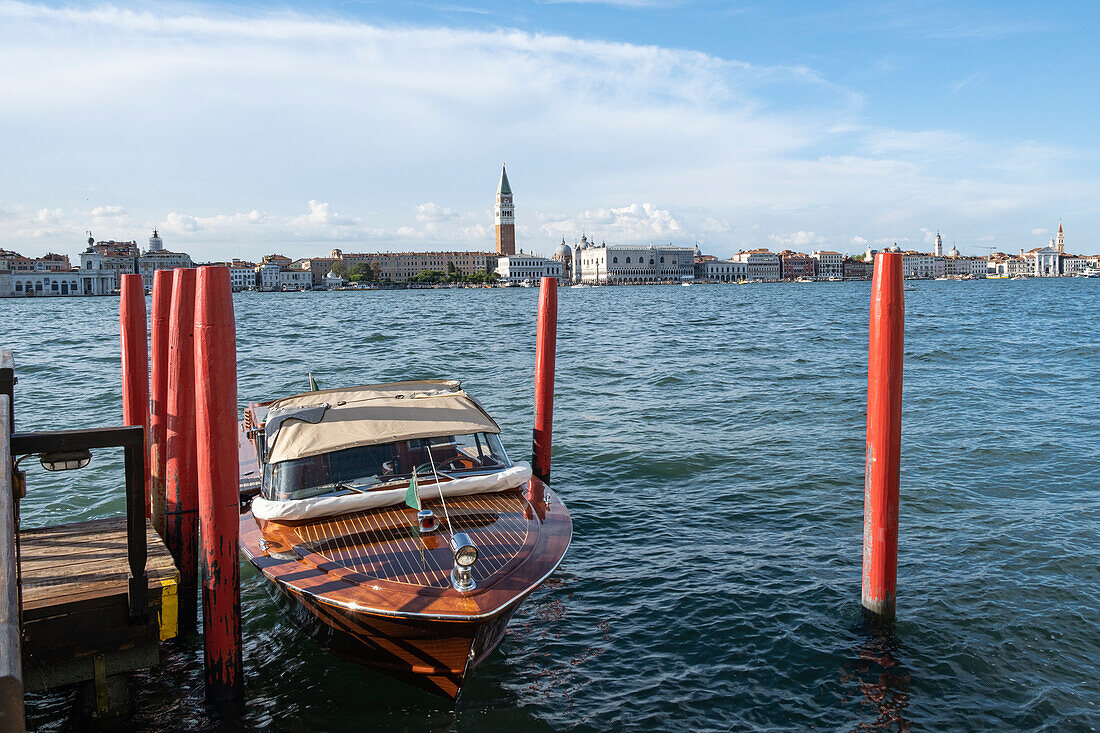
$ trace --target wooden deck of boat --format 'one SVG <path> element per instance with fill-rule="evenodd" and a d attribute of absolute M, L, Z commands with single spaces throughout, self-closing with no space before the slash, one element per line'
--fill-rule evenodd
<path fill-rule="evenodd" d="M 102 673 L 108 674 L 155 665 L 159 660 L 159 640 L 175 636 L 177 624 L 176 591 L 179 576 L 168 550 L 151 525 L 147 524 L 148 616 L 132 623 L 129 616 L 126 517 L 119 517 L 20 531 L 20 570 L 22 586 L 23 662 L 26 689 L 35 690 L 94 679 L 96 665 L 102 665 Z"/>
<path fill-rule="evenodd" d="M 425 536 L 417 531 L 415 512 L 402 505 L 319 520 L 296 527 L 296 532 L 304 542 L 302 547 L 334 563 L 365 576 L 421 587 L 450 588 L 453 556 L 442 531 Z M 514 559 L 527 542 L 533 528 L 522 513 L 527 503 L 518 491 L 451 498 L 447 505 L 454 530 L 477 536 L 479 558 L 472 571 L 475 582 L 483 582 Z M 441 501 L 424 499 L 422 505 L 434 511 L 446 529 L 445 516 Z"/>

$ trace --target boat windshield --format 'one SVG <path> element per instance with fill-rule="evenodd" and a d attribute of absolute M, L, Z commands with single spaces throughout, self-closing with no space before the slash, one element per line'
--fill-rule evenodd
<path fill-rule="evenodd" d="M 267 464 L 264 469 L 263 496 L 270 500 L 281 501 L 315 497 L 334 492 L 367 491 L 393 484 L 406 485 L 414 470 L 421 476 L 432 476 L 432 460 L 439 475 L 453 476 L 500 471 L 511 466 L 497 434 L 475 433 L 467 435 L 436 437 L 349 448 L 319 455 Z"/>

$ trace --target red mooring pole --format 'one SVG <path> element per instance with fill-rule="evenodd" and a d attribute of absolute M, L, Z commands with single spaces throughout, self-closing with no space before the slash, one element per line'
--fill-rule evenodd
<path fill-rule="evenodd" d="M 148 464 L 150 427 L 149 422 L 149 365 L 145 293 L 142 276 L 138 274 L 123 274 L 121 283 L 119 312 L 122 362 L 123 404 L 123 423 L 129 426 L 142 426 L 144 430 L 146 466 Z M 146 471 L 145 479 L 146 517 L 150 517 L 150 474 Z"/>
<path fill-rule="evenodd" d="M 204 654 L 207 696 L 215 701 L 241 698 L 243 691 L 242 650 L 240 608 L 240 576 L 238 554 L 239 516 L 238 427 L 235 328 L 230 273 L 227 267 L 201 267 L 198 275 L 195 312 L 195 343 L 199 485 L 199 499 L 202 546 Z"/>
<path fill-rule="evenodd" d="M 166 416 L 165 525 L 165 541 L 180 571 L 179 604 L 179 621 L 182 629 L 192 629 L 196 619 L 198 576 L 198 489 L 195 414 L 194 310 L 195 302 L 196 270 L 192 269 L 174 269 L 169 313 Z"/>
<path fill-rule="evenodd" d="M 157 270 L 154 275 L 151 321 L 151 435 L 150 439 L 151 511 L 154 526 L 161 537 L 165 537 L 165 515 L 166 426 L 167 418 L 169 317 L 171 302 L 172 283 L 174 276 L 172 270 Z"/>
<path fill-rule="evenodd" d="M 549 483 L 551 466 L 551 455 L 554 385 L 557 316 L 557 297 L 558 283 L 556 278 L 545 277 L 541 280 L 537 328 L 535 384 L 535 415 L 533 437 L 532 468 L 533 475 L 545 483 Z"/>
<path fill-rule="evenodd" d="M 898 533 L 904 319 L 904 292 L 902 270 L 902 255 L 898 253 L 879 253 L 875 258 L 870 311 L 863 554 L 862 606 L 874 621 L 892 621 L 895 615 Z"/>

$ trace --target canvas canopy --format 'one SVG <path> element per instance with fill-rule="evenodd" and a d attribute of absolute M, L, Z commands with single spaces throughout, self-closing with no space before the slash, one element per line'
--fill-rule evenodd
<path fill-rule="evenodd" d="M 318 455 L 348 448 L 423 438 L 478 433 L 500 433 L 499 427 L 474 399 L 462 390 L 460 382 L 453 380 L 425 380 L 310 392 L 282 399 L 270 404 L 266 431 L 268 461 L 272 463 Z"/>

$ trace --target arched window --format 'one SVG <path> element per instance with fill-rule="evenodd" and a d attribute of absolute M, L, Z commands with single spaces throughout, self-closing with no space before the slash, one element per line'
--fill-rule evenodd
<path fill-rule="evenodd" d="M 613 257 L 613 263 L 616 264 L 618 263 L 618 257 L 616 256 L 617 257 Z"/>
<path fill-rule="evenodd" d="M 631 262 L 631 258 L 629 257 L 627 257 L 625 261 L 626 261 L 627 264 L 630 264 Z"/>
<path fill-rule="evenodd" d="M 661 257 L 660 258 L 660 262 L 663 263 L 665 262 L 665 257 L 663 256 Z"/>
<path fill-rule="evenodd" d="M 654 263 L 654 261 L 651 257 L 648 264 L 653 265 Z"/>

